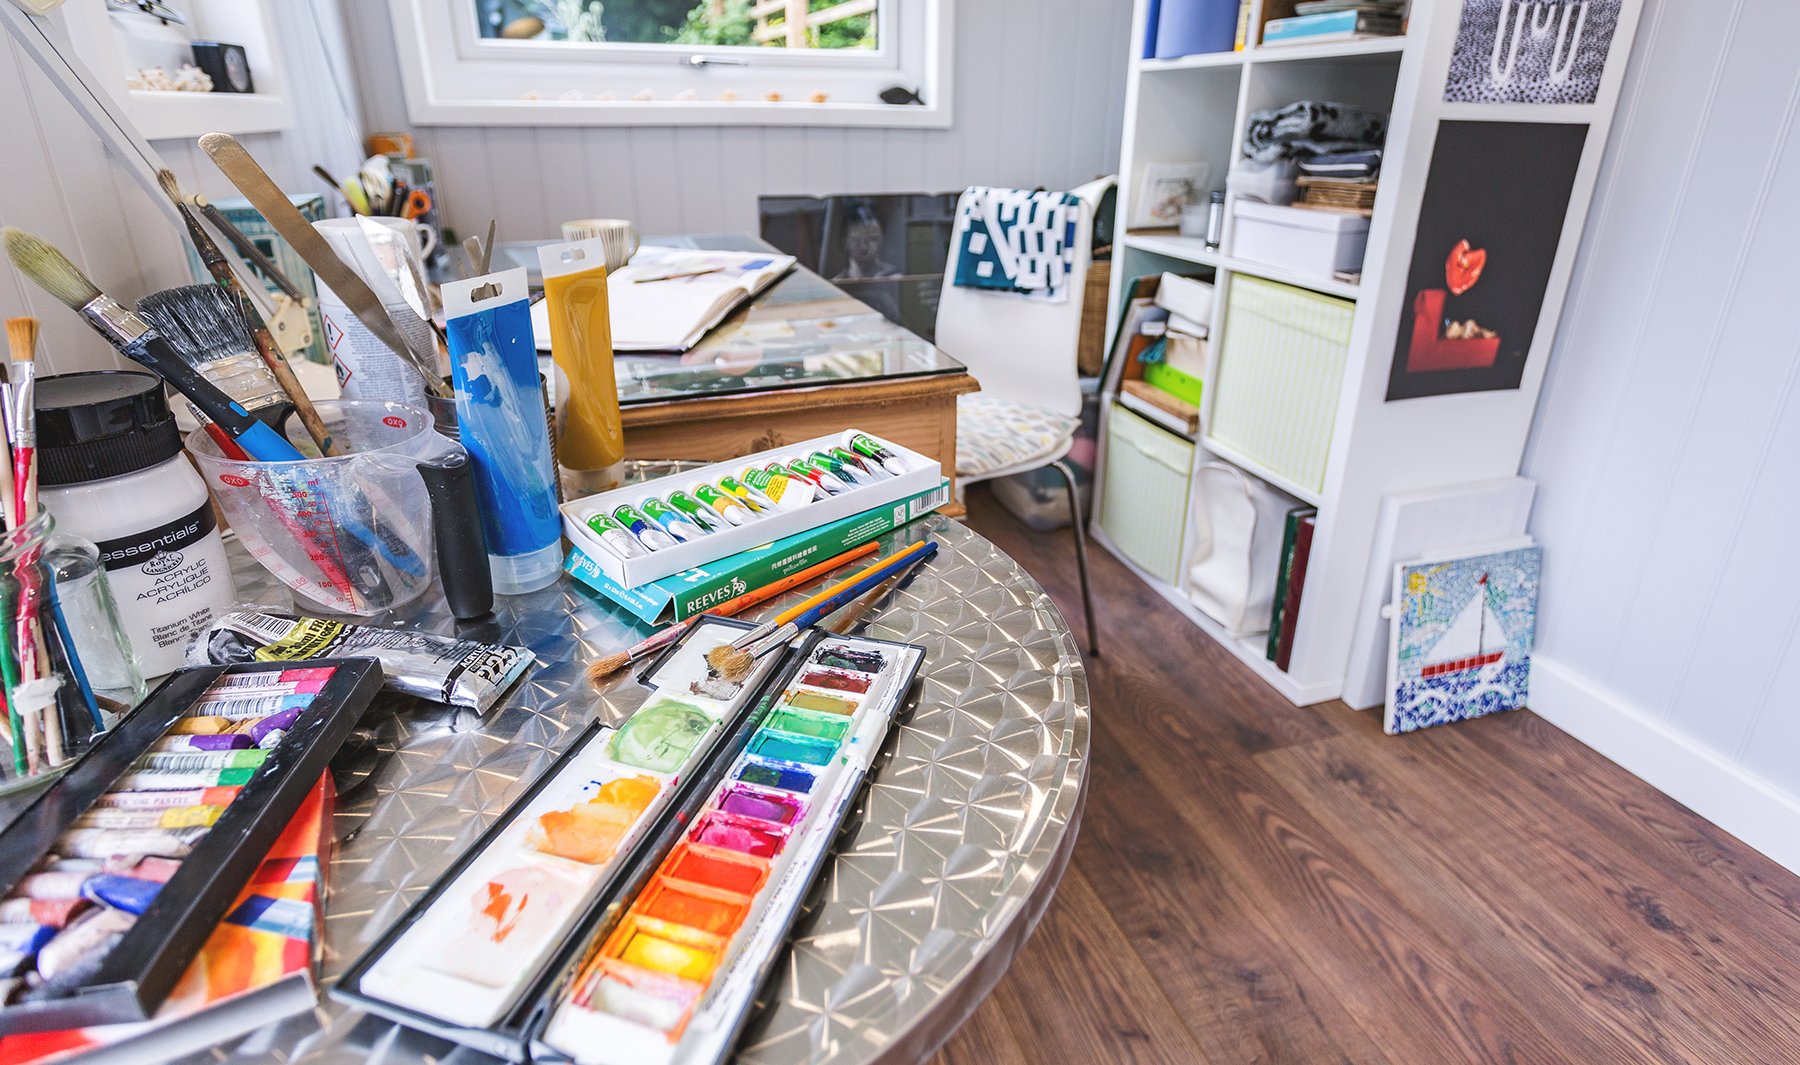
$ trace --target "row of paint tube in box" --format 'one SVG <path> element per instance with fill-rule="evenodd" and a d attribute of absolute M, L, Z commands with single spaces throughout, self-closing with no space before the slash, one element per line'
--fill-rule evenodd
<path fill-rule="evenodd" d="M 688 491 L 669 492 L 665 499 L 645 498 L 638 506 L 620 505 L 609 514 L 599 511 L 584 519 L 603 547 L 623 561 L 672 547 L 784 510 L 796 509 L 824 496 L 838 495 L 907 472 L 903 459 L 873 438 L 860 434 L 850 439 L 848 448 L 839 446 L 788 461 L 747 468 L 739 478 L 725 476 L 715 483 L 699 482 Z"/>

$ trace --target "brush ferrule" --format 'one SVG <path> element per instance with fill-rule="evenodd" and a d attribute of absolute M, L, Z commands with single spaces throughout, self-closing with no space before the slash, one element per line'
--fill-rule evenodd
<path fill-rule="evenodd" d="M 101 294 L 83 305 L 78 312 L 117 347 L 125 347 L 133 345 L 152 331 L 150 326 L 132 310 L 106 294 Z"/>
<path fill-rule="evenodd" d="M 799 635 L 799 629 L 791 622 L 779 627 L 766 637 L 751 644 L 743 649 L 754 658 L 760 658 L 775 649 L 791 641 Z"/>

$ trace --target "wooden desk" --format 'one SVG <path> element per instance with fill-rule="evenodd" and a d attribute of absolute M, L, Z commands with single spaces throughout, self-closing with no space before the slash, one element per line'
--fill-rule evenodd
<path fill-rule="evenodd" d="M 619 355 L 618 370 L 627 458 L 720 461 L 855 426 L 937 459 L 955 487 L 956 397 L 981 387 L 962 365 L 810 271 L 799 267 L 711 332 L 696 349 L 680 355 Z M 769 250 L 763 243 L 742 234 L 679 238 L 692 246 L 734 250 Z M 649 243 L 676 243 L 664 237 Z"/>

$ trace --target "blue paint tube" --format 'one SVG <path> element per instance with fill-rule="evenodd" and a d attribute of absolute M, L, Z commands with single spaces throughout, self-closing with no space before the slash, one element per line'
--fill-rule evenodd
<path fill-rule="evenodd" d="M 520 594 L 553 584 L 561 571 L 560 521 L 555 490 L 555 469 L 549 440 L 530 318 L 526 271 L 517 269 L 444 285 L 442 293 L 461 441 L 470 454 L 496 594 Z"/>

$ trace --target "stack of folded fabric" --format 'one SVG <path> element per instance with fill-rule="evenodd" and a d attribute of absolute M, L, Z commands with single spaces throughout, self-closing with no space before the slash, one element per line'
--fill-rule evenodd
<path fill-rule="evenodd" d="M 1251 113 L 1247 124 L 1244 150 L 1248 158 L 1232 169 L 1232 189 L 1241 196 L 1285 205 L 1299 198 L 1303 206 L 1362 212 L 1372 209 L 1388 115 L 1350 105 L 1319 101 L 1301 101 L 1279 108 Z M 1266 190 L 1258 190 L 1259 177 L 1279 172 L 1281 178 L 1292 173 L 1293 181 L 1260 179 Z"/>
<path fill-rule="evenodd" d="M 1299 161 L 1300 206 L 1367 214 L 1372 213 L 1380 172 L 1382 149 L 1377 147 L 1351 151 L 1317 154 Z"/>

